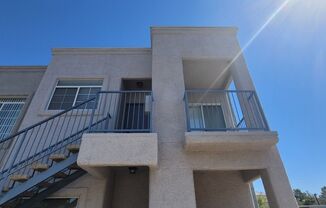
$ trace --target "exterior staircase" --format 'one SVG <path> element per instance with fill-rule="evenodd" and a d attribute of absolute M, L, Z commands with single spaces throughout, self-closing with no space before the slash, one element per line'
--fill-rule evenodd
<path fill-rule="evenodd" d="M 15 134 L 0 140 L 0 207 L 29 207 L 45 198 L 84 174 L 86 172 L 77 166 L 76 162 L 83 133 L 88 132 L 151 132 L 151 111 L 152 95 L 151 91 L 102 91 L 97 93 L 95 97 L 70 108 L 22 130 Z"/>
<path fill-rule="evenodd" d="M 85 171 L 78 167 L 77 163 L 77 158 L 82 135 L 85 132 L 89 131 L 89 129 L 107 120 L 107 116 L 92 123 L 96 104 L 96 97 L 88 100 L 29 127 L 24 129 L 13 135 L 1 140 L 0 145 L 8 150 L 0 155 L 0 207 L 30 207 L 35 203 L 40 201 L 69 183 L 85 174 Z"/>

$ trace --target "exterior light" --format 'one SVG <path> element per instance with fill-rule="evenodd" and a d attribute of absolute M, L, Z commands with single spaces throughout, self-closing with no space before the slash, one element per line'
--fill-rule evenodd
<path fill-rule="evenodd" d="M 131 174 L 136 174 L 136 173 L 138 169 L 137 167 L 128 167 L 130 175 Z"/>

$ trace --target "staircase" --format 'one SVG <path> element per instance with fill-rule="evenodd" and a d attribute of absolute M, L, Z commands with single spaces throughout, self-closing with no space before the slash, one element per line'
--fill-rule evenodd
<path fill-rule="evenodd" d="M 71 182 L 86 173 L 79 168 L 76 162 L 83 133 L 88 132 L 113 132 L 117 133 L 124 132 L 151 132 L 151 115 L 152 91 L 101 91 L 96 94 L 96 96 L 71 108 L 61 112 L 44 120 L 22 130 L 15 134 L 0 140 L 0 207 L 30 207 Z"/>
<path fill-rule="evenodd" d="M 102 117 L 94 122 L 93 121 L 94 114 L 97 106 L 97 96 L 42 121 L 22 130 L 15 134 L 0 141 L 0 147 L 8 151 L 0 153 L 0 207 L 31 207 L 31 205 L 42 200 L 54 192 L 86 173 L 79 168 L 76 162 L 82 135 L 85 132 L 109 119 L 108 117 Z"/>

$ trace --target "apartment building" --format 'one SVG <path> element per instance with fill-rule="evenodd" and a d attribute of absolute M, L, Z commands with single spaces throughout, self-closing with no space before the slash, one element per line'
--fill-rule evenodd
<path fill-rule="evenodd" d="M 64 207 L 161 208 L 254 208 L 255 202 L 250 183 L 257 179 L 262 178 L 270 208 L 293 208 L 297 207 L 283 164 L 277 149 L 278 136 L 276 131 L 270 130 L 236 38 L 237 29 L 229 27 L 151 27 L 151 48 L 57 48 L 52 50 L 52 58 L 48 66 L 34 66 L 0 67 L 0 190 L 0 207 Z"/>

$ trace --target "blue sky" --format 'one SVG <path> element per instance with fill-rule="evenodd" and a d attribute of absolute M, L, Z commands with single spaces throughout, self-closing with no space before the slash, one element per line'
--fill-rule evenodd
<path fill-rule="evenodd" d="M 109 0 L 28 0 L 0 0 L 0 65 L 47 65 L 50 60 L 50 49 L 54 47 L 150 47 L 149 26 L 235 26 L 239 28 L 239 41 L 243 47 L 285 0 L 163 0 L 121 0 L 117 1 Z M 326 167 L 325 163 L 326 135 L 326 107 L 326 0 L 291 0 L 249 45 L 244 54 L 271 128 L 279 131 L 280 141 L 278 146 L 293 188 L 298 188 L 319 194 L 320 187 L 326 185 Z M 262 189 L 258 184 L 257 189 Z"/>

